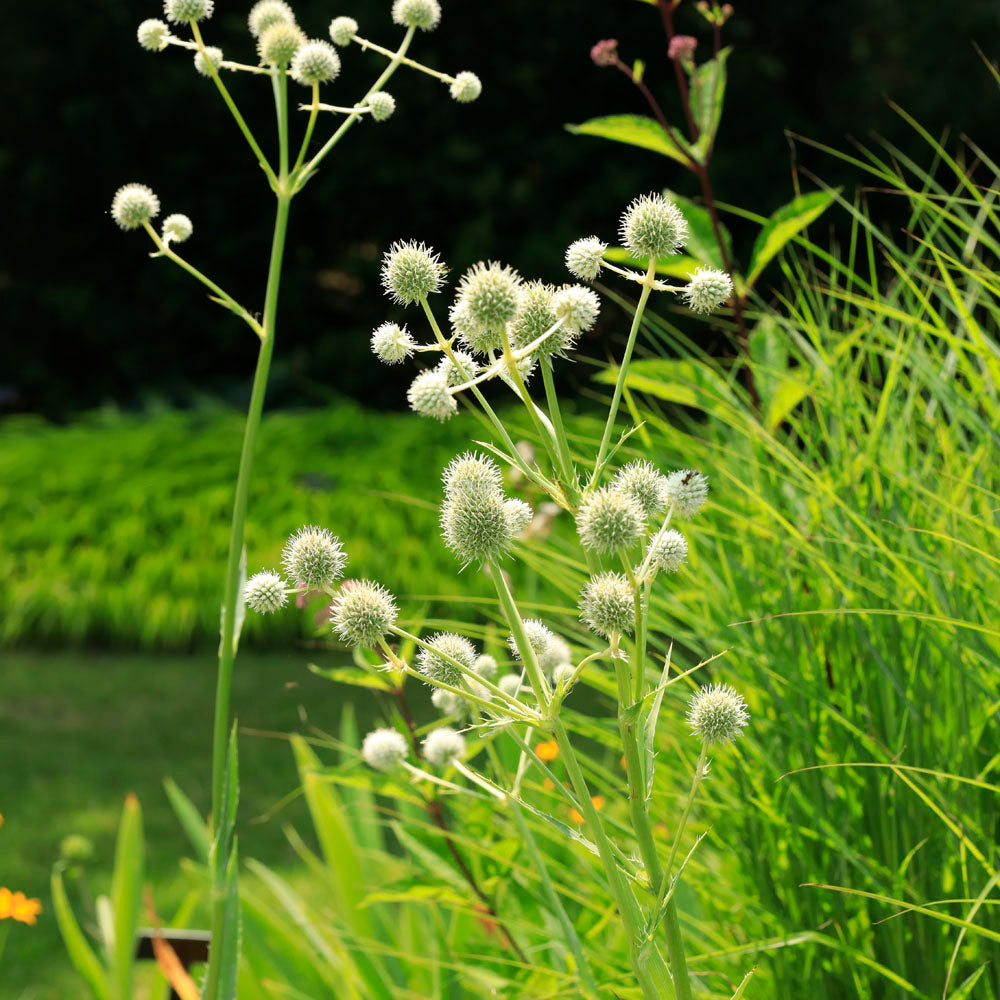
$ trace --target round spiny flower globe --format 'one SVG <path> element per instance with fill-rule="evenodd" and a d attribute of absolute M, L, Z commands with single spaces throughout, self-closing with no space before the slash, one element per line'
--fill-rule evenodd
<path fill-rule="evenodd" d="M 287 66 L 293 59 L 298 50 L 307 42 L 306 37 L 299 27 L 290 21 L 276 22 L 263 30 L 258 41 L 258 53 L 262 61 L 274 66 Z"/>
<path fill-rule="evenodd" d="M 296 51 L 291 63 L 290 74 L 297 82 L 307 86 L 332 81 L 340 73 L 341 65 L 339 54 L 331 44 L 322 40 L 310 40 Z"/>
<path fill-rule="evenodd" d="M 392 16 L 394 23 L 407 27 L 418 28 L 425 31 L 434 30 L 440 21 L 441 9 L 438 0 L 394 0 L 392 11 Z"/>
<path fill-rule="evenodd" d="M 511 267 L 495 262 L 478 262 L 463 275 L 457 291 L 457 301 L 466 306 L 470 317 L 474 323 L 497 330 L 513 320 L 518 307 L 523 279 Z"/>
<path fill-rule="evenodd" d="M 512 536 L 517 536 L 524 532 L 530 524 L 533 516 L 532 508 L 525 502 L 518 499 L 509 499 L 504 502 L 504 507 L 508 524 L 508 528 Z"/>
<path fill-rule="evenodd" d="M 449 317 L 453 334 L 472 351 L 484 355 L 501 347 L 501 332 L 497 329 L 492 329 L 475 321 L 466 303 L 462 301 L 456 301 L 449 307 Z"/>
<path fill-rule="evenodd" d="M 251 33 L 254 37 L 260 37 L 265 30 L 275 24 L 282 23 L 294 24 L 294 14 L 290 6 L 282 0 L 258 0 L 251 9 L 248 16 L 248 26 Z"/>
<path fill-rule="evenodd" d="M 156 19 L 147 19 L 139 24 L 137 31 L 137 38 L 140 46 L 148 51 L 157 52 L 167 47 L 170 31 L 165 23 Z"/>
<path fill-rule="evenodd" d="M 391 770 L 408 757 L 409 749 L 406 739 L 395 729 L 381 728 L 368 733 L 365 737 L 362 744 L 362 756 L 366 764 L 378 771 L 387 772 Z"/>
<path fill-rule="evenodd" d="M 244 599 L 247 606 L 257 613 L 264 614 L 274 613 L 284 607 L 287 602 L 286 583 L 275 571 L 262 571 L 255 574 L 248 579 L 244 587 Z"/>
<path fill-rule="evenodd" d="M 665 509 L 668 501 L 667 479 L 650 462 L 637 460 L 627 464 L 618 471 L 612 481 L 612 487 L 633 497 L 640 505 L 647 517 L 651 517 Z"/>
<path fill-rule="evenodd" d="M 214 11 L 214 0 L 164 0 L 164 12 L 168 20 L 174 23 L 184 23 L 197 22 L 211 17 Z"/>
<path fill-rule="evenodd" d="M 679 516 L 688 518 L 698 513 L 705 504 L 709 490 L 708 479 L 702 474 L 694 470 L 679 470 L 670 474 L 667 478 L 667 491 L 668 501 L 673 505 L 674 509 Z"/>
<path fill-rule="evenodd" d="M 438 687 L 432 692 L 431 699 L 432 704 L 444 715 L 464 715 L 469 706 L 467 700 L 461 695 Z"/>
<path fill-rule="evenodd" d="M 112 201 L 111 214 L 114 221 L 122 230 L 132 230 L 140 227 L 158 215 L 160 210 L 160 202 L 152 189 L 145 185 L 137 183 L 130 183 L 119 188 Z"/>
<path fill-rule="evenodd" d="M 467 452 L 452 459 L 442 474 L 442 479 L 445 496 L 449 498 L 462 495 L 499 494 L 502 487 L 502 472 L 496 462 L 487 456 L 474 452 Z"/>
<path fill-rule="evenodd" d="M 193 233 L 193 224 L 188 216 L 180 213 L 173 213 L 165 218 L 162 224 L 161 235 L 164 242 L 183 242 L 190 238 Z"/>
<path fill-rule="evenodd" d="M 556 637 L 552 631 L 539 619 L 524 619 L 523 624 L 525 633 L 529 644 L 541 669 L 548 670 L 554 665 L 552 644 Z M 522 655 L 515 636 L 511 633 L 508 637 L 508 644 L 515 660 L 522 660 Z"/>
<path fill-rule="evenodd" d="M 444 356 L 436 367 L 437 372 L 444 374 L 449 386 L 454 387 L 465 384 L 477 376 L 481 370 L 481 366 L 471 354 L 460 350 L 452 350 L 453 357 Z"/>
<path fill-rule="evenodd" d="M 522 287 L 517 309 L 509 330 L 510 343 L 515 350 L 522 350 L 546 333 L 557 321 L 554 305 L 554 289 L 549 285 L 540 281 L 531 281 Z M 551 355 L 557 349 L 552 346 L 554 340 L 558 344 L 564 336 L 560 328 L 549 335 L 533 353 L 540 355 Z"/>
<path fill-rule="evenodd" d="M 687 721 L 693 733 L 710 745 L 720 745 L 732 742 L 739 736 L 750 719 L 744 698 L 728 685 L 714 684 L 701 688 L 692 698 L 687 716 Z"/>
<path fill-rule="evenodd" d="M 372 119 L 377 122 L 382 122 L 390 118 L 396 110 L 396 102 L 394 97 L 386 91 L 379 91 L 369 96 L 368 102 Z"/>
<path fill-rule="evenodd" d="M 399 610 L 392 595 L 385 587 L 373 582 L 364 580 L 343 586 L 333 605 L 331 621 L 338 637 L 347 644 L 354 647 L 374 647 L 396 622 Z"/>
<path fill-rule="evenodd" d="M 442 372 L 433 370 L 423 372 L 414 379 L 407 392 L 407 398 L 411 409 L 419 415 L 433 418 L 443 422 L 453 416 L 457 411 L 457 403 L 449 391 L 447 376 Z"/>
<path fill-rule="evenodd" d="M 196 52 L 193 60 L 196 71 L 201 75 L 207 77 L 211 77 L 213 67 L 217 72 L 224 58 L 222 49 L 214 46 L 207 46 L 203 54 L 201 50 Z"/>
<path fill-rule="evenodd" d="M 582 238 L 572 243 L 566 251 L 565 260 L 568 270 L 576 277 L 585 281 L 594 281 L 600 273 L 604 253 L 608 245 L 595 236 Z"/>
<path fill-rule="evenodd" d="M 394 243 L 383 257 L 381 280 L 385 291 L 399 304 L 406 305 L 418 302 L 439 291 L 447 271 L 437 254 L 421 242 L 407 241 Z"/>
<path fill-rule="evenodd" d="M 449 90 L 450 95 L 457 103 L 470 103 L 476 100 L 481 95 L 482 89 L 481 81 L 477 75 L 468 71 L 463 71 L 458 73 L 450 85 Z"/>
<path fill-rule="evenodd" d="M 686 538 L 678 530 L 670 529 L 652 540 L 647 553 L 650 569 L 655 572 L 661 571 L 671 573 L 677 571 L 686 559 L 688 551 L 688 544 Z"/>
<path fill-rule="evenodd" d="M 567 332 L 567 339 L 574 338 L 580 332 L 587 332 L 594 326 L 600 310 L 600 299 L 594 291 L 579 285 L 566 284 L 559 288 L 555 293 L 554 306 L 557 317 L 565 319 L 563 327 Z"/>
<path fill-rule="evenodd" d="M 482 563 L 503 558 L 511 547 L 513 540 L 504 500 L 501 494 L 486 492 L 477 493 L 467 492 L 454 495 L 446 500 L 441 509 L 440 521 L 442 537 L 448 547 L 465 565 L 475 562 Z"/>
<path fill-rule="evenodd" d="M 353 40 L 359 29 L 359 24 L 354 18 L 347 16 L 338 16 L 332 20 L 329 29 L 329 33 L 332 41 L 337 45 L 343 47 L 348 45 Z"/>
<path fill-rule="evenodd" d="M 327 530 L 307 524 L 288 539 L 283 549 L 282 560 L 286 572 L 290 579 L 311 589 L 328 587 L 343 576 L 348 558 L 338 538 Z"/>
<path fill-rule="evenodd" d="M 428 762 L 437 767 L 448 767 L 465 754 L 466 744 L 463 736 L 449 727 L 439 727 L 428 734 L 423 744 L 425 756 Z"/>
<path fill-rule="evenodd" d="M 620 230 L 623 243 L 635 256 L 657 258 L 676 254 L 688 238 L 688 224 L 679 208 L 659 193 L 638 197 L 628 207 L 622 217 Z"/>
<path fill-rule="evenodd" d="M 592 577 L 583 588 L 579 605 L 581 612 L 581 620 L 597 633 L 607 638 L 614 634 L 631 634 L 634 620 L 634 593 L 627 578 L 621 573 L 608 572 Z"/>
<path fill-rule="evenodd" d="M 456 660 L 469 670 L 473 672 L 477 656 L 475 648 L 469 640 L 455 633 L 437 633 L 430 638 L 427 643 L 428 648 L 422 647 L 417 655 L 418 670 L 430 679 L 446 683 L 454 687 L 460 687 L 464 673 L 450 660 Z"/>
<path fill-rule="evenodd" d="M 491 680 L 496 677 L 499 671 L 499 666 L 495 658 L 488 654 L 482 654 L 476 660 L 474 666 L 474 671 L 481 676 Z"/>
<path fill-rule="evenodd" d="M 576 523 L 581 542 L 585 549 L 603 553 L 613 552 L 626 548 L 635 543 L 645 530 L 646 520 L 642 509 L 636 500 L 630 496 L 610 487 L 604 487 L 584 499 L 576 515 Z"/>
<path fill-rule="evenodd" d="M 698 313 L 710 313 L 730 299 L 733 293 L 733 281 L 725 271 L 716 269 L 700 268 L 691 277 L 682 294 L 689 308 Z"/>
<path fill-rule="evenodd" d="M 388 364 L 396 364 L 408 358 L 413 352 L 415 345 L 406 328 L 391 322 L 385 322 L 374 330 L 371 339 L 372 351 L 379 359 Z"/>
<path fill-rule="evenodd" d="M 519 694 L 522 686 L 521 676 L 519 674 L 509 673 L 500 678 L 497 685 L 502 692 L 509 697 L 517 698 Z"/>

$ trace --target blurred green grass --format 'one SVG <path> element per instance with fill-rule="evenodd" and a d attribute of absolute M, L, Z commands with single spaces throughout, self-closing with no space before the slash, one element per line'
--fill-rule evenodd
<path fill-rule="evenodd" d="M 173 650 L 212 645 L 217 639 L 221 588 L 243 416 L 228 410 L 209 407 L 193 411 L 129 415 L 103 411 L 89 414 L 68 427 L 56 427 L 33 418 L 7 418 L 0 425 L 0 646 L 76 645 Z M 348 573 L 378 578 L 397 593 L 447 593 L 453 588 L 454 566 L 442 545 L 436 544 L 436 498 L 441 467 L 469 441 L 469 424 L 457 420 L 427 433 L 426 425 L 406 414 L 373 413 L 347 401 L 328 409 L 270 414 L 263 421 L 247 526 L 248 571 L 278 565 L 283 538 L 304 523 L 319 523 L 340 536 L 352 558 Z M 248 617 L 243 642 L 259 645 L 274 644 L 304 635 L 306 616 Z"/>

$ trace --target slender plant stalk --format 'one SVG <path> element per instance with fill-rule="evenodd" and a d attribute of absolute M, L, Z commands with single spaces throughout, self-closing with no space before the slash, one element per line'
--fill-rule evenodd
<path fill-rule="evenodd" d="M 558 396 L 555 389 L 550 355 L 545 355 L 539 360 L 550 418 L 554 428 L 562 478 L 564 487 L 571 493 L 568 498 L 573 503 L 578 496 L 577 478 L 573 465 L 572 456 L 562 419 Z"/>

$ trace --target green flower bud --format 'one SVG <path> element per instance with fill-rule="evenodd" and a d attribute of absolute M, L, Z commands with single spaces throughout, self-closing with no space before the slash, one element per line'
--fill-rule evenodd
<path fill-rule="evenodd" d="M 174 23 L 182 23 L 197 22 L 211 17 L 214 11 L 214 0 L 164 0 L 164 11 L 168 20 Z"/>
<path fill-rule="evenodd" d="M 332 40 L 335 44 L 341 47 L 347 46 L 354 38 L 358 31 L 359 27 L 358 23 L 354 18 L 347 16 L 340 16 L 333 19 L 329 28 L 329 33 Z"/>
<path fill-rule="evenodd" d="M 592 237 L 579 239 L 570 245 L 566 252 L 565 259 L 568 270 L 576 277 L 585 281 L 594 281 L 600 273 L 603 257 L 608 245 L 593 235 Z"/>
<path fill-rule="evenodd" d="M 346 584 L 341 589 L 333 605 L 331 620 L 337 636 L 349 646 L 374 647 L 396 622 L 398 615 L 398 609 L 392 594 L 385 588 L 374 582 L 365 580 Z"/>
<path fill-rule="evenodd" d="M 291 62 L 298 51 L 306 42 L 306 35 L 291 21 L 278 21 L 263 30 L 258 41 L 259 58 L 264 62 L 277 67 L 286 66 Z"/>
<path fill-rule="evenodd" d="M 302 528 L 288 539 L 282 553 L 282 560 L 288 577 L 297 583 L 316 589 L 328 587 L 343 576 L 348 558 L 338 538 L 325 529 L 310 525 Z"/>
<path fill-rule="evenodd" d="M 377 122 L 383 122 L 392 116 L 396 108 L 396 101 L 390 94 L 384 91 L 380 91 L 368 96 L 368 102 L 372 119 Z"/>
<path fill-rule="evenodd" d="M 718 269 L 700 268 L 691 276 L 682 294 L 689 308 L 698 313 L 710 313 L 727 301 L 733 295 L 733 281 L 726 272 Z"/>
<path fill-rule="evenodd" d="M 412 355 L 415 344 L 405 327 L 401 327 L 395 323 L 385 322 L 374 330 L 371 339 L 372 351 L 379 359 L 388 364 L 394 364 L 402 361 Z"/>
<path fill-rule="evenodd" d="M 441 16 L 441 9 L 438 0 L 395 0 L 392 9 L 392 16 L 394 23 L 407 27 L 412 27 L 427 31 L 433 30 L 439 23 Z"/>
<path fill-rule="evenodd" d="M 477 656 L 475 648 L 469 640 L 455 633 L 437 633 L 428 640 L 426 648 L 422 647 L 417 655 L 418 670 L 428 678 L 446 683 L 454 687 L 461 687 L 463 672 L 445 656 L 456 660 L 469 670 L 473 670 Z"/>
<path fill-rule="evenodd" d="M 170 34 L 168 26 L 162 21 L 155 19 L 145 19 L 139 26 L 137 30 L 137 38 L 140 46 L 148 51 L 156 52 L 161 51 L 167 47 Z"/>
<path fill-rule="evenodd" d="M 423 744 L 425 756 L 429 763 L 437 767 L 448 767 L 465 754 L 466 744 L 464 737 L 449 727 L 439 727 L 428 734 Z"/>
<path fill-rule="evenodd" d="M 580 602 L 581 618 L 593 631 L 607 638 L 614 634 L 631 634 L 634 621 L 634 593 L 627 578 L 623 574 L 608 572 L 591 578 L 583 589 Z"/>
<path fill-rule="evenodd" d="M 653 516 L 666 508 L 668 501 L 667 479 L 649 461 L 632 461 L 618 471 L 612 481 L 612 487 L 631 496 L 637 501 L 647 517 Z"/>
<path fill-rule="evenodd" d="M 577 530 L 584 548 L 598 552 L 613 552 L 626 548 L 635 543 L 645 530 L 646 522 L 642 509 L 632 497 L 612 488 L 606 487 L 584 498 L 576 517 Z"/>
<path fill-rule="evenodd" d="M 138 228 L 158 215 L 160 210 L 160 202 L 156 195 L 148 186 L 136 182 L 120 187 L 114 196 L 111 209 L 112 218 L 122 230 L 132 230 Z"/>
<path fill-rule="evenodd" d="M 457 411 L 457 404 L 454 397 L 450 393 L 446 374 L 435 370 L 421 372 L 412 382 L 407 393 L 407 399 L 412 410 L 420 415 L 431 417 L 443 422 L 453 416 Z"/>
<path fill-rule="evenodd" d="M 422 242 L 395 242 L 383 257 L 381 278 L 384 289 L 399 304 L 406 305 L 418 302 L 439 291 L 448 270 L 436 254 Z"/>
<path fill-rule="evenodd" d="M 709 490 L 708 479 L 698 471 L 688 469 L 675 471 L 667 477 L 667 493 L 668 499 L 679 516 L 687 518 L 694 516 L 705 504 Z"/>
<path fill-rule="evenodd" d="M 735 741 L 749 721 L 749 715 L 744 698 L 728 685 L 715 684 L 701 688 L 692 698 L 687 716 L 687 721 L 693 733 L 710 745 L 721 745 Z"/>
<path fill-rule="evenodd" d="M 341 65 L 339 54 L 331 44 L 322 40 L 311 40 L 298 48 L 291 62 L 290 75 L 298 82 L 307 86 L 332 81 L 340 73 Z"/>
<path fill-rule="evenodd" d="M 268 614 L 276 612 L 285 606 L 287 602 L 286 583 L 275 571 L 263 571 L 255 574 L 248 579 L 244 587 L 244 601 L 254 611 L 261 614 Z"/>
<path fill-rule="evenodd" d="M 621 237 L 624 244 L 635 256 L 657 258 L 673 255 L 682 248 L 688 237 L 688 225 L 679 208 L 660 194 L 655 193 L 637 198 L 628 207 L 621 219 Z"/>
<path fill-rule="evenodd" d="M 482 84 L 477 75 L 468 71 L 458 73 L 449 88 L 450 95 L 457 103 L 470 103 L 478 99 L 482 91 Z"/>
<path fill-rule="evenodd" d="M 408 757 L 409 753 L 409 747 L 405 738 L 396 729 L 380 728 L 367 734 L 363 741 L 361 753 L 366 764 L 376 770 L 386 772 L 391 770 Z"/>

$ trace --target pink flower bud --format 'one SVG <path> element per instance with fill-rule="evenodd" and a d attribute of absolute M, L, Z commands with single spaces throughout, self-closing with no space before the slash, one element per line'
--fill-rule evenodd
<path fill-rule="evenodd" d="M 670 41 L 668 51 L 669 58 L 676 61 L 685 62 L 692 60 L 698 43 L 696 38 L 692 36 L 682 35 L 676 35 Z"/>
<path fill-rule="evenodd" d="M 598 42 L 591 49 L 590 56 L 595 65 L 602 67 L 606 67 L 614 65 L 618 57 L 617 53 L 618 41 L 615 39 L 607 39 Z"/>

